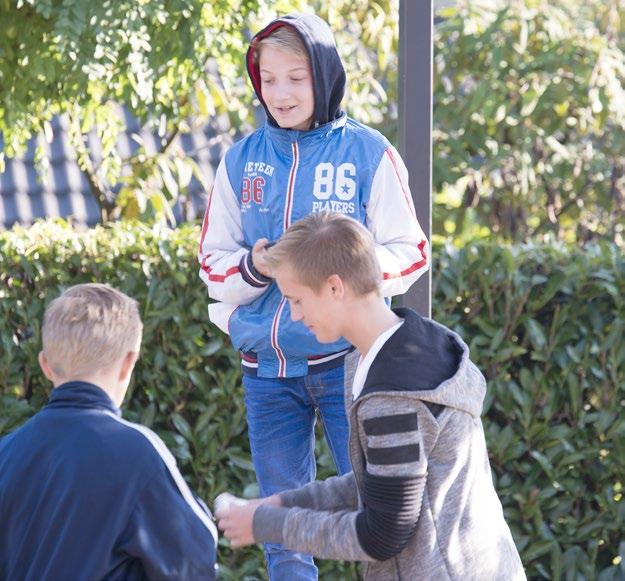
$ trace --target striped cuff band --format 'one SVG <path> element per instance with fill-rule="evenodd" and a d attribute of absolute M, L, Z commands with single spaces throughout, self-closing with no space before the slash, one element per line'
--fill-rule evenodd
<path fill-rule="evenodd" d="M 250 252 L 243 256 L 239 264 L 239 268 L 243 279 L 253 287 L 260 288 L 268 286 L 272 281 L 272 279 L 263 275 L 257 271 L 253 264 L 252 253 Z"/>

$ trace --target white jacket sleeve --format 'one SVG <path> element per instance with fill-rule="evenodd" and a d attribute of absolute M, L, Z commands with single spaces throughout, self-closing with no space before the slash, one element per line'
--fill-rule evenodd
<path fill-rule="evenodd" d="M 215 300 L 234 305 L 247 304 L 263 294 L 272 280 L 259 273 L 253 266 L 251 258 L 251 250 L 246 244 L 243 235 L 239 203 L 228 176 L 224 157 L 218 167 L 213 188 L 210 192 L 202 228 L 198 257 L 201 266 L 200 277 L 207 285 L 209 296 Z"/>
<path fill-rule="evenodd" d="M 430 266 L 430 253 L 428 241 L 417 219 L 408 183 L 408 174 L 405 166 L 397 151 L 390 145 L 383 155 L 373 180 L 371 195 L 367 210 L 367 225 L 373 236 L 376 244 L 376 252 L 383 274 L 381 289 L 382 295 L 386 297 L 404 293 Z"/>

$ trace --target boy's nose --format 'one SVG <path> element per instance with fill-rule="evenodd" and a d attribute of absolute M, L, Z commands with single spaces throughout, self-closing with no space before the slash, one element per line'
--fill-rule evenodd
<path fill-rule="evenodd" d="M 282 84 L 278 84 L 275 88 L 275 96 L 278 101 L 282 100 L 286 100 L 291 97 L 290 90 L 288 85 Z"/>

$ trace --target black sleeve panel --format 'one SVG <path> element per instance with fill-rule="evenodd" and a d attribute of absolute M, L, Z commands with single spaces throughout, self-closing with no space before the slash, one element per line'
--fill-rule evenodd
<path fill-rule="evenodd" d="M 363 425 L 365 433 L 369 436 L 377 436 L 415 431 L 418 430 L 418 414 L 414 412 L 403 414 L 396 414 L 388 416 L 377 417 L 364 420 Z"/>
<path fill-rule="evenodd" d="M 395 556 L 401 552 L 415 532 L 420 512 L 426 480 L 426 475 L 414 477 L 387 477 L 372 475 L 365 471 L 364 479 L 363 508 L 356 518 L 356 528 L 358 539 L 364 551 L 376 560 L 383 561 Z"/>

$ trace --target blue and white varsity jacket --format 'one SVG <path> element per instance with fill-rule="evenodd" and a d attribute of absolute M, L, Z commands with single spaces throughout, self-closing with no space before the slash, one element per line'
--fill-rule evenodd
<path fill-rule="evenodd" d="M 194 497 L 177 468 L 174 458 L 157 435 L 143 426 L 123 420 L 119 410 L 104 391 L 92 384 L 76 381 L 67 383 L 54 389 L 46 406 L 16 431 L 0 439 L 0 579 L 27 581 L 54 581 L 75 579 L 178 580 L 215 579 L 217 532 L 207 508 Z"/>
<path fill-rule="evenodd" d="M 291 224 L 311 213 L 329 210 L 346 214 L 364 224 L 373 233 L 378 258 L 383 271 L 382 294 L 387 297 L 405 292 L 429 267 L 428 242 L 417 220 L 409 188 L 406 168 L 395 148 L 378 132 L 350 118 L 339 109 L 345 83 L 345 74 L 328 26 L 315 15 L 290 15 L 273 22 L 255 36 L 248 52 L 248 71 L 257 94 L 263 105 L 258 68 L 253 59 L 256 43 L 280 26 L 289 25 L 299 32 L 309 53 L 315 88 L 315 108 L 313 128 L 307 131 L 281 129 L 269 113 L 266 124 L 233 146 L 220 163 L 206 209 L 199 248 L 200 276 L 207 286 L 209 296 L 216 301 L 209 305 L 209 316 L 212 322 L 230 335 L 234 347 L 246 354 L 252 353 L 257 374 L 262 377 L 292 377 L 306 375 L 316 365 L 345 354 L 350 345 L 343 340 L 330 344 L 320 344 L 302 322 L 292 322 L 288 304 L 273 281 L 262 276 L 252 267 L 251 248 L 260 237 L 276 241 Z"/>

